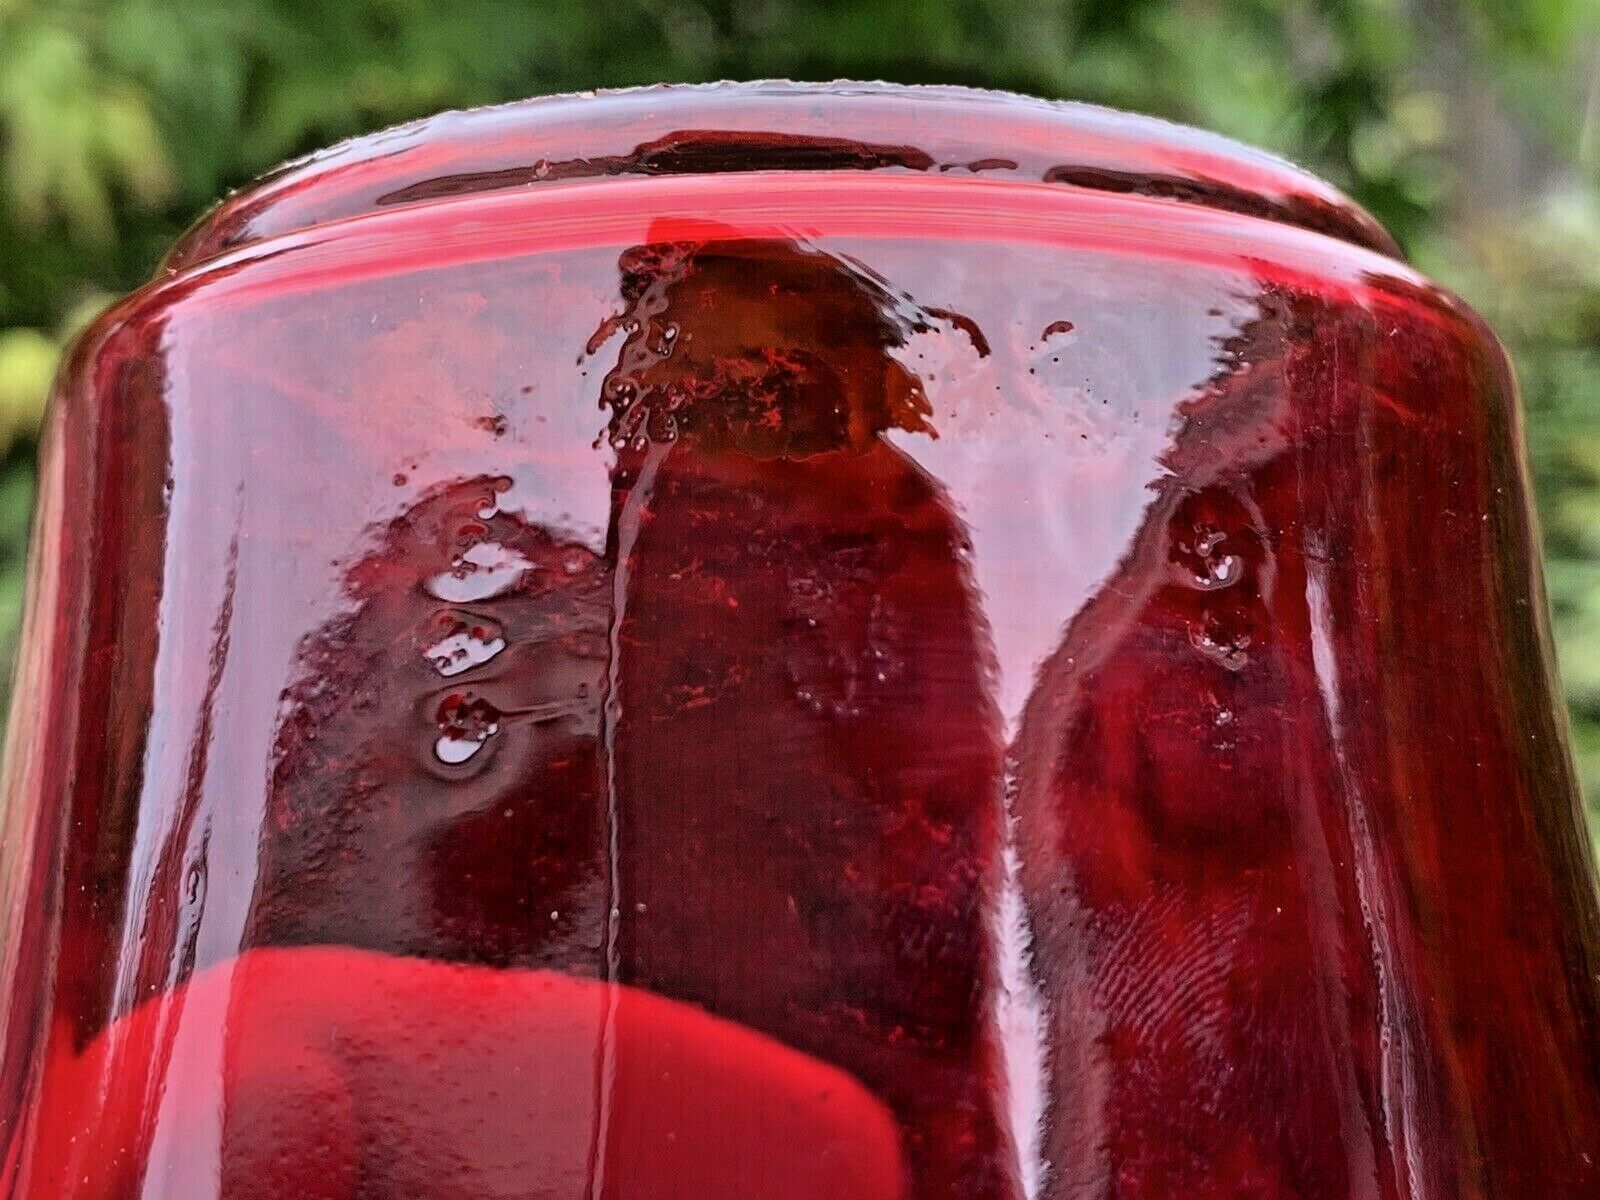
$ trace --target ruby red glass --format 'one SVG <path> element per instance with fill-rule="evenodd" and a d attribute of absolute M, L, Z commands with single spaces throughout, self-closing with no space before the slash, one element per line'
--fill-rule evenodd
<path fill-rule="evenodd" d="M 26 621 L 6 765 L 0 888 L 0 1192 L 10 1200 L 1529 1200 L 1600 1195 L 1600 923 L 1552 673 L 1514 388 L 1500 347 L 1476 316 L 1407 267 L 1379 226 L 1327 186 L 1266 155 L 1193 131 L 1095 109 L 950 89 L 758 84 L 554 99 L 431 119 L 294 163 L 227 201 L 183 239 L 154 280 L 92 327 L 61 376 L 46 430 Z"/>

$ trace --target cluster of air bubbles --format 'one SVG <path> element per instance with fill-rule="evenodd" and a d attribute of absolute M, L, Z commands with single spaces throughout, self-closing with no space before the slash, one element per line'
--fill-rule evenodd
<path fill-rule="evenodd" d="M 1200 494 L 1191 498 L 1190 517 L 1173 521 L 1169 554 L 1169 576 L 1176 586 L 1205 595 L 1195 603 L 1199 610 L 1190 617 L 1188 633 L 1191 645 L 1205 657 L 1233 672 L 1242 669 L 1248 661 L 1252 637 L 1249 610 L 1250 598 L 1238 593 L 1248 571 L 1247 559 L 1239 552 L 1239 538 L 1228 531 L 1229 522 L 1216 520 L 1215 513 L 1219 506 L 1224 513 L 1236 505 L 1228 496 Z"/>
<path fill-rule="evenodd" d="M 1243 561 L 1238 555 L 1225 551 L 1227 536 L 1223 530 L 1198 522 L 1193 528 L 1192 537 L 1178 544 L 1179 557 L 1188 567 L 1184 581 L 1187 585 L 1203 591 L 1216 591 L 1236 584 L 1243 575 Z"/>
<path fill-rule="evenodd" d="M 1252 635 L 1237 622 L 1232 621 L 1209 611 L 1189 627 L 1189 636 L 1192 646 L 1203 655 L 1231 671 L 1241 670 L 1249 661 L 1248 650 L 1252 642 Z"/>
<path fill-rule="evenodd" d="M 491 618 L 447 608 L 436 615 L 433 625 L 437 637 L 423 648 L 423 656 L 439 675 L 449 678 L 488 663 L 507 647 L 501 626 Z"/>
<path fill-rule="evenodd" d="M 448 766 L 458 766 L 474 758 L 500 730 L 502 713 L 488 701 L 469 692 L 448 694 L 439 704 L 435 717 L 439 734 L 434 744 L 434 754 L 440 762 Z"/>
<path fill-rule="evenodd" d="M 475 418 L 474 425 L 479 429 L 492 434 L 496 438 L 503 437 L 509 429 L 509 420 L 503 413 L 497 411 Z"/>
<path fill-rule="evenodd" d="M 505 476 L 499 476 L 487 481 L 485 492 L 476 511 L 476 517 L 481 521 L 487 521 L 501 513 L 500 503 L 501 497 L 513 487 L 513 480 Z M 463 531 L 467 536 L 467 545 L 479 531 L 488 532 L 480 527 L 463 527 Z"/>

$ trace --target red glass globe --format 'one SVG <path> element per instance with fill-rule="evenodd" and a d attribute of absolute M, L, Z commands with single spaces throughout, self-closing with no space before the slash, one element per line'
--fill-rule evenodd
<path fill-rule="evenodd" d="M 225 202 L 180 242 L 156 279 L 87 332 L 60 379 L 46 432 L 26 625 L 8 748 L 0 887 L 0 1193 L 12 1200 L 533 1199 L 546 1200 L 1523 1200 L 1600 1195 L 1600 922 L 1552 672 L 1513 387 L 1501 349 L 1475 315 L 1404 265 L 1384 231 L 1332 189 L 1275 159 L 1199 132 L 1090 108 L 952 89 L 759 84 L 559 98 L 430 119 L 294 163 Z"/>

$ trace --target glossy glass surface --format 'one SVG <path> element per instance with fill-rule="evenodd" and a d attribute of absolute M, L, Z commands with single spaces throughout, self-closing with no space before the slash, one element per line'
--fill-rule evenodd
<path fill-rule="evenodd" d="M 1540 1198 L 1600 1194 L 1600 926 L 1552 679 L 1513 389 L 1500 349 L 1474 316 L 1393 258 L 1369 218 L 1292 168 L 1208 137 L 1120 115 L 972 93 L 764 87 L 575 98 L 445 118 L 336 149 L 229 201 L 176 250 L 166 273 L 87 334 L 57 389 L 45 451 L 27 626 L 6 773 L 0 1193 L 17 1200 L 453 1199 L 1096 1200 Z"/>

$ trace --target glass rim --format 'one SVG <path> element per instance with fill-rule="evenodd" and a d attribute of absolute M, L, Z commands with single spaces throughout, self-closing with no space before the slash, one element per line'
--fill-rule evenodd
<path fill-rule="evenodd" d="M 1377 220 L 1329 183 L 1278 156 L 1202 129 L 1078 101 L 1037 99 L 1014 93 L 959 86 L 764 80 L 746 83 L 673 84 L 539 97 L 476 109 L 451 111 L 362 136 L 285 164 L 227 198 L 184 234 L 162 265 L 165 273 L 181 272 L 231 250 L 342 219 L 498 192 L 539 190 L 581 180 L 745 173 L 771 166 L 795 174 L 841 171 L 1037 183 L 1065 190 L 1141 196 L 1304 228 L 1398 259 L 1401 252 Z"/>

